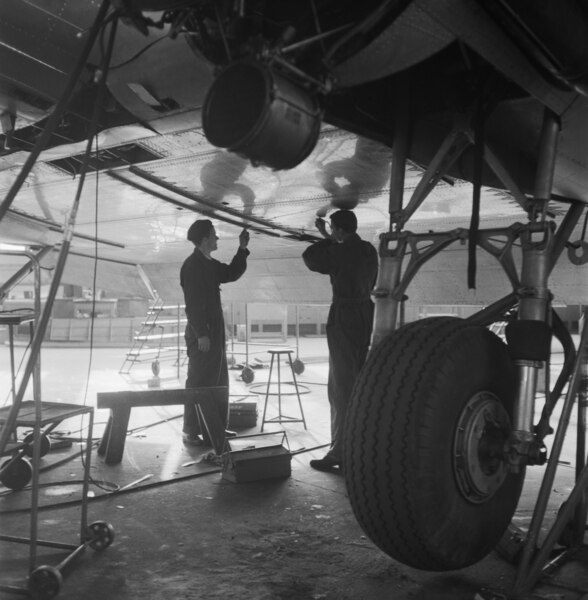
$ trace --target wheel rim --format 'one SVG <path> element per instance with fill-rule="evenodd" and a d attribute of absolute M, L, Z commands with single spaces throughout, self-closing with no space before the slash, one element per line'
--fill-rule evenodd
<path fill-rule="evenodd" d="M 60 571 L 53 567 L 44 565 L 37 568 L 31 573 L 28 586 L 32 596 L 36 600 L 47 600 L 56 597 L 60 590 L 62 582 L 62 577 Z"/>
<path fill-rule="evenodd" d="M 110 524 L 102 521 L 97 521 L 88 526 L 86 536 L 90 547 L 95 550 L 102 550 L 111 545 L 114 538 L 114 530 Z"/>
<path fill-rule="evenodd" d="M 509 416 L 497 397 L 489 392 L 483 391 L 474 395 L 464 407 L 457 425 L 454 446 L 454 466 L 458 487 L 465 498 L 469 501 L 477 504 L 485 502 L 489 499 L 500 489 L 508 474 L 508 468 L 504 458 L 504 445 L 508 439 L 511 428 Z"/>

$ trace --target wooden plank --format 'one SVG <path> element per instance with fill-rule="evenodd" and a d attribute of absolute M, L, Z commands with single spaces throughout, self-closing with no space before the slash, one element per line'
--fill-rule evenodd
<path fill-rule="evenodd" d="M 97 395 L 97 408 L 111 408 L 123 404 L 133 407 L 138 406 L 159 406 L 183 404 L 188 401 L 197 401 L 200 394 L 214 390 L 222 390 L 227 391 L 226 387 L 218 386 L 220 387 L 200 388 L 189 388 L 123 391 L 111 392 L 99 392 Z"/>

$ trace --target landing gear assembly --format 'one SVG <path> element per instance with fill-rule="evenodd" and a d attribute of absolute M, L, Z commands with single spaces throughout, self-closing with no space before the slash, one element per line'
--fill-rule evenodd
<path fill-rule="evenodd" d="M 566 381 L 547 390 L 545 407 L 538 424 L 533 423 L 539 372 L 549 363 L 551 339 L 557 328 L 547 280 L 585 209 L 581 201 L 567 201 L 567 213 L 558 226 L 547 218 L 559 125 L 558 119 L 546 109 L 533 200 L 515 190 L 514 195 L 529 215 L 529 223 L 488 230 L 412 233 L 401 229 L 464 146 L 463 139 L 453 131 L 435 159 L 435 168 L 427 171 L 407 206 L 403 208 L 404 168 L 410 136 L 407 106 L 398 100 L 396 118 L 398 134 L 392 164 L 390 203 L 390 231 L 380 236 L 380 269 L 374 294 L 376 308 L 372 349 L 355 386 L 346 422 L 346 445 L 342 461 L 352 509 L 362 528 L 377 546 L 399 561 L 416 568 L 435 571 L 460 569 L 479 561 L 502 542 L 517 507 L 527 468 L 547 462 L 543 438 L 553 431 L 548 422 Z M 424 319 L 396 328 L 396 321 L 410 281 L 425 262 L 455 241 L 475 243 L 498 260 L 512 286 L 512 293 L 468 319 L 441 317 Z M 520 594 L 533 588 L 555 542 L 583 539 L 568 532 L 573 510 L 583 532 L 586 521 L 586 504 L 574 490 L 554 527 L 554 531 L 537 553 L 537 542 L 558 457 L 559 430 L 567 425 L 563 416 L 531 524 L 520 551 L 515 593 Z M 588 336 L 585 328 L 577 355 L 572 342 L 565 352 L 565 379 L 572 377 L 562 414 L 570 414 Z M 506 328 L 506 343 L 487 328 L 504 319 L 516 307 L 515 319 Z M 577 479 L 576 490 L 588 476 L 585 468 Z M 521 260 L 515 260 L 514 248 L 520 248 Z M 578 439 L 585 435 L 579 424 Z"/>

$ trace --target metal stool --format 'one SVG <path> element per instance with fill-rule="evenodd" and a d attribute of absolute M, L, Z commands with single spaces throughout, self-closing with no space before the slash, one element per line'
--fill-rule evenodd
<path fill-rule="evenodd" d="M 293 350 L 289 349 L 276 349 L 267 351 L 271 355 L 271 359 L 265 398 L 261 427 L 261 432 L 263 432 L 265 423 L 302 422 L 305 429 L 307 429 L 301 401 L 300 394 L 300 389 L 305 393 L 309 393 L 309 389 L 304 386 L 297 383 L 291 356 Z M 280 366 L 280 357 L 284 355 L 288 357 L 288 361 L 293 380 L 294 392 L 286 392 L 282 391 L 282 384 Z M 282 414 L 282 396 L 292 395 L 296 394 L 301 414 L 300 418 L 287 416 Z M 266 414 L 268 402 L 270 396 L 278 396 L 278 416 L 266 420 Z M 277 356 L 277 392 L 270 391 L 274 362 Z"/>

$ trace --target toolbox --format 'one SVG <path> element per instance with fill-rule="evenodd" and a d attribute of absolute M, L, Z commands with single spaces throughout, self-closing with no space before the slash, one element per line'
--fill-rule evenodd
<path fill-rule="evenodd" d="M 226 439 L 226 450 L 223 454 L 222 469 L 222 478 L 237 483 L 287 477 L 291 476 L 291 455 L 285 431 L 265 433 L 234 437 Z"/>
<path fill-rule="evenodd" d="M 229 420 L 228 425 L 229 429 L 234 429 L 254 427 L 257 425 L 258 408 L 256 399 L 255 401 L 239 400 L 229 402 Z"/>

